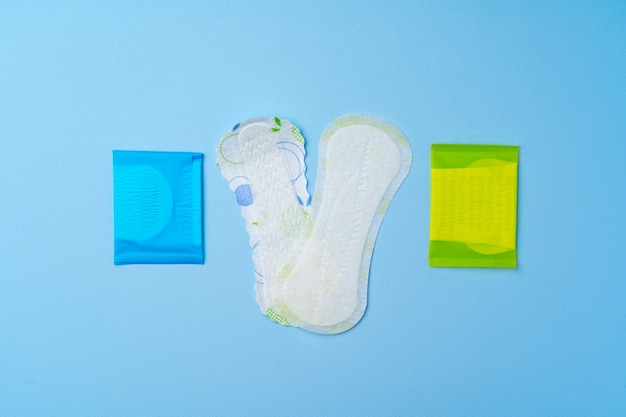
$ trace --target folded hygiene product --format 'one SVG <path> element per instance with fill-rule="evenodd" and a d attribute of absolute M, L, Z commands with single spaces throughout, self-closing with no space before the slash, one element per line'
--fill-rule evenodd
<path fill-rule="evenodd" d="M 441 144 L 436 144 L 431 146 L 431 215 L 429 257 L 429 265 L 439 267 L 490 267 L 513 268 L 517 267 L 516 256 L 516 222 L 518 155 L 520 149 L 516 146 Z"/>
<path fill-rule="evenodd" d="M 202 165 L 203 157 L 202 153 L 178 152 L 118 151 L 113 151 L 114 185 L 114 263 L 118 265 L 125 264 L 200 264 L 204 262 L 202 208 Z"/>

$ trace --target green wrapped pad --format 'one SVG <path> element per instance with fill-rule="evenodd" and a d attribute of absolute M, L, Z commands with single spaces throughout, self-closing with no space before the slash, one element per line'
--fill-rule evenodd
<path fill-rule="evenodd" d="M 485 145 L 457 145 L 435 144 L 431 147 L 431 214 L 429 260 L 429 265 L 437 267 L 489 267 L 516 268 L 516 233 L 517 179 L 519 146 Z"/>

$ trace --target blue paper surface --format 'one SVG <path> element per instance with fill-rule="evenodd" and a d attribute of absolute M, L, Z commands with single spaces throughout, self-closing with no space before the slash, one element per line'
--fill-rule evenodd
<path fill-rule="evenodd" d="M 0 334 L 0 416 L 120 416 L 286 416 L 553 417 L 626 417 L 626 267 L 620 231 L 626 230 L 625 166 L 626 144 L 626 2 L 622 1 L 286 1 L 6 1 L 0 2 Z M 307 142 L 307 177 L 315 190 L 318 139 L 331 120 L 349 113 L 371 113 L 395 123 L 411 140 L 413 169 L 387 211 L 372 257 L 369 307 L 361 323 L 345 335 L 324 337 L 280 326 L 261 316 L 254 302 L 254 272 L 244 223 L 212 157 L 219 138 L 238 121 L 257 116 L 284 116 L 299 126 Z M 509 271 L 445 270 L 427 267 L 431 143 L 477 143 L 520 144 L 525 156 L 519 171 L 518 269 Z M 197 151 L 205 153 L 205 264 L 114 266 L 112 259 L 114 233 L 112 149 Z M 240 202 L 251 201 L 242 189 Z"/>

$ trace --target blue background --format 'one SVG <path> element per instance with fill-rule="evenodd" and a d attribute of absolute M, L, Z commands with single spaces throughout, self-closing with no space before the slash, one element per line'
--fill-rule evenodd
<path fill-rule="evenodd" d="M 4 2 L 0 7 L 0 332 L 0 416 L 307 416 L 387 415 L 400 416 L 626 416 L 626 269 L 624 265 L 626 122 L 626 2 L 347 2 L 75 2 Z M 321 336 L 276 325 L 260 314 L 254 299 L 251 253 L 239 208 L 213 161 L 218 138 L 238 120 L 275 114 L 300 125 L 307 142 L 310 190 L 315 182 L 318 137 L 333 119 L 355 111 L 383 117 L 400 126 L 413 144 L 414 168 L 392 204 L 383 223 L 372 262 L 367 315 L 353 330 L 338 336 Z M 429 146 L 439 142 L 520 144 L 517 270 L 435 269 L 427 267 L 429 219 Z M 205 152 L 205 201 L 206 265 L 113 266 L 112 149 Z"/>

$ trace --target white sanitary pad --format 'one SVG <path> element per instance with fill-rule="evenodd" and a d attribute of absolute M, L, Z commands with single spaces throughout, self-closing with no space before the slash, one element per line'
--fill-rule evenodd
<path fill-rule="evenodd" d="M 217 150 L 218 165 L 236 196 L 249 233 L 255 267 L 257 301 L 263 313 L 283 325 L 293 325 L 318 333 L 340 333 L 353 327 L 365 313 L 370 262 L 377 234 L 387 208 L 411 167 L 411 150 L 407 139 L 396 127 L 385 121 L 368 116 L 352 115 L 337 119 L 324 131 L 320 144 L 317 185 L 312 204 L 306 189 L 304 140 L 297 126 L 278 118 L 253 119 L 237 125 L 223 137 Z"/>

